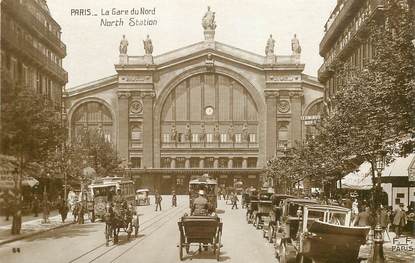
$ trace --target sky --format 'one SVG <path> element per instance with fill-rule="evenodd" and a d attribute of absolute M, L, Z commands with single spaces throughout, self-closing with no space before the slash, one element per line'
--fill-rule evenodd
<path fill-rule="evenodd" d="M 209 5 L 216 14 L 216 29 L 215 40 L 242 49 L 263 55 L 267 39 L 271 33 L 276 41 L 275 54 L 280 55 L 291 55 L 291 38 L 296 33 L 302 48 L 301 61 L 306 65 L 304 73 L 315 76 L 323 60 L 319 55 L 319 43 L 323 36 L 323 27 L 336 4 L 336 0 L 151 0 L 73 0 L 69 1 L 59 0 L 47 0 L 48 6 L 53 17 L 60 25 L 62 29 L 62 41 L 67 45 L 67 55 L 63 62 L 63 67 L 68 71 L 69 81 L 65 88 L 71 88 L 89 82 L 116 74 L 114 64 L 118 62 L 118 46 L 124 33 L 129 42 L 128 54 L 134 56 L 144 55 L 143 41 L 148 33 L 154 45 L 154 56 L 192 44 L 203 40 L 203 29 L 201 25 L 201 20 Z M 129 26 L 128 22 L 130 17 L 141 20 L 146 19 L 157 20 L 157 26 Z M 124 26 L 100 26 L 101 19 L 115 20 L 120 18 L 124 20 Z M 130 14 L 132 8 L 137 9 L 155 10 L 155 14 L 137 15 Z M 103 15 L 107 10 L 111 14 L 114 7 L 117 10 L 128 10 L 129 15 Z M 90 9 L 91 15 L 75 15 L 80 13 L 79 9 Z"/>

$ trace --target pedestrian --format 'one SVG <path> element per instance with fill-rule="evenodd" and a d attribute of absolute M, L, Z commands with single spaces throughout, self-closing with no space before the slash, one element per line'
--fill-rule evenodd
<path fill-rule="evenodd" d="M 161 212 L 162 208 L 161 210 L 161 204 L 162 198 L 160 194 L 159 194 L 157 190 L 155 193 L 155 199 L 156 207 L 155 211 L 159 211 L 158 210 L 159 207 Z"/>
<path fill-rule="evenodd" d="M 34 198 L 32 202 L 33 208 L 34 217 L 38 217 L 40 202 L 40 201 L 37 195 L 34 195 Z"/>
<path fill-rule="evenodd" d="M 177 207 L 177 196 L 174 190 L 172 192 L 172 207 Z"/>
<path fill-rule="evenodd" d="M 362 226 L 370 226 L 371 221 L 370 218 L 370 209 L 369 207 L 365 207 L 365 209 L 357 215 L 354 221 L 353 225 Z"/>
<path fill-rule="evenodd" d="M 209 215 L 209 204 L 207 199 L 206 199 L 204 190 L 199 190 L 198 192 L 198 196 L 193 202 L 191 209 L 191 215 L 200 216 L 205 216 Z"/>
<path fill-rule="evenodd" d="M 394 212 L 394 217 L 393 221 L 394 229 L 396 236 L 397 237 L 399 237 L 401 235 L 403 227 L 406 225 L 406 213 L 404 210 L 402 202 Z"/>
<path fill-rule="evenodd" d="M 84 224 L 84 212 L 85 214 L 84 206 L 82 201 L 79 201 L 77 205 L 77 210 L 78 210 L 77 214 L 78 218 L 78 224 Z"/>
<path fill-rule="evenodd" d="M 64 223 L 67 217 L 68 211 L 68 206 L 65 200 L 62 199 L 60 202 L 59 207 L 59 212 L 61 216 L 62 222 L 63 223 Z"/>
<path fill-rule="evenodd" d="M 352 209 L 353 203 L 349 196 L 349 194 L 347 194 L 345 199 L 343 203 L 344 207 L 351 209 Z"/>
<path fill-rule="evenodd" d="M 233 193 L 231 198 L 232 204 L 232 205 L 231 209 L 238 209 L 237 204 L 237 203 L 239 200 L 236 193 Z"/>
<path fill-rule="evenodd" d="M 8 221 L 9 221 L 9 218 L 11 214 L 12 206 L 12 201 L 11 199 L 7 194 L 4 199 L 4 206 L 5 218 L 6 216 L 5 220 Z"/>

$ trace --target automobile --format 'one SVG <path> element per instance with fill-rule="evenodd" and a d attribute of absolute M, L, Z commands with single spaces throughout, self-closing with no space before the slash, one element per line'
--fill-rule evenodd
<path fill-rule="evenodd" d="M 276 255 L 280 262 L 300 262 L 304 263 L 321 262 L 351 263 L 358 262 L 358 257 L 360 248 L 366 241 L 366 237 L 371 227 L 357 227 L 351 226 L 351 209 L 339 206 L 331 205 L 323 205 L 303 200 L 287 199 L 284 202 L 281 230 L 277 235 L 275 242 Z"/>
<path fill-rule="evenodd" d="M 150 190 L 148 189 L 137 189 L 136 192 L 135 201 L 136 199 L 136 204 L 137 206 L 144 205 L 150 205 L 150 199 L 149 194 Z"/>

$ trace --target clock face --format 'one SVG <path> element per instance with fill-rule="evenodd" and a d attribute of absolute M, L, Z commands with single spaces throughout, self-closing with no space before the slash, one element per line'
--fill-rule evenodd
<path fill-rule="evenodd" d="M 205 111 L 206 115 L 210 115 L 209 116 L 213 114 L 214 112 L 214 110 L 212 106 L 209 106 L 205 108 Z"/>

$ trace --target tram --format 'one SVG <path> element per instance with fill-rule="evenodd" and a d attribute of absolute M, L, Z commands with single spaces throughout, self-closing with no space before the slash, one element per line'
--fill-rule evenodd
<path fill-rule="evenodd" d="M 189 207 L 192 208 L 193 202 L 193 200 L 197 198 L 199 190 L 204 190 L 205 193 L 209 203 L 211 205 L 212 209 L 216 209 L 217 207 L 217 202 L 218 184 L 216 180 L 210 177 L 209 177 L 208 173 L 198 177 L 194 179 L 189 182 Z"/>
<path fill-rule="evenodd" d="M 104 216 L 106 211 L 106 207 L 108 202 L 112 201 L 112 197 L 116 194 L 118 189 L 121 189 L 121 194 L 126 201 L 130 205 L 135 206 L 135 189 L 134 182 L 130 180 L 120 177 L 105 177 L 93 181 L 88 187 L 88 194 L 89 198 L 88 203 L 88 211 L 90 215 L 91 221 L 94 222 L 96 218 L 100 218 L 102 220 Z"/>

